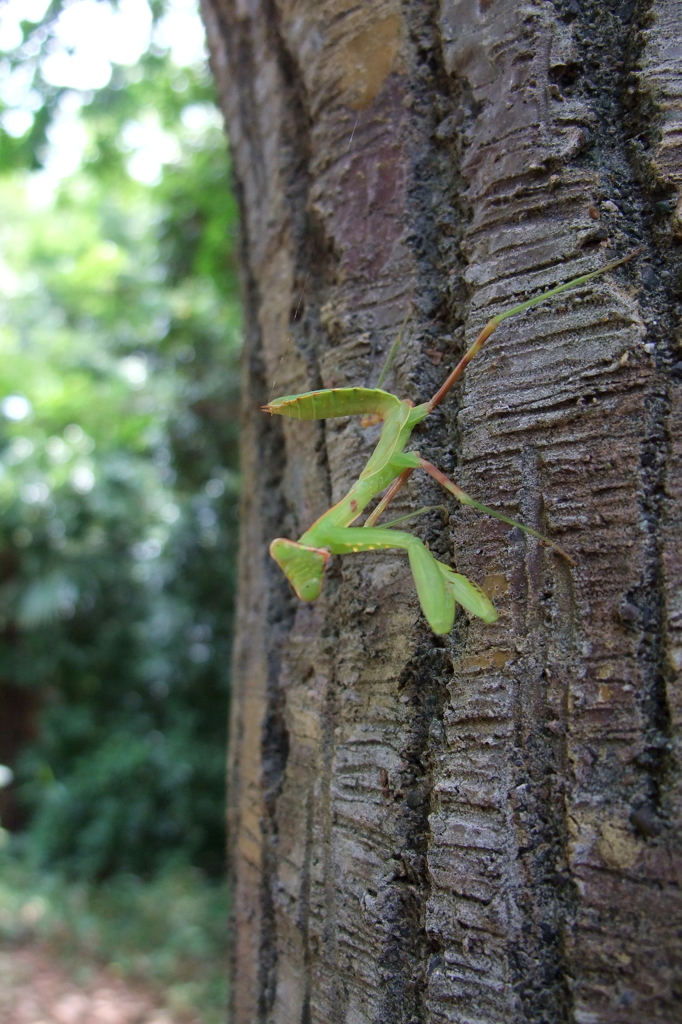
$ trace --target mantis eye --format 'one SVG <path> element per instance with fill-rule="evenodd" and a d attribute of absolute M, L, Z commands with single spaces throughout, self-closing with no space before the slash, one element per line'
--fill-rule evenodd
<path fill-rule="evenodd" d="M 313 601 L 319 596 L 322 584 L 323 573 L 331 553 L 325 549 L 309 547 L 293 541 L 277 538 L 270 545 L 270 553 L 291 583 L 300 599 L 308 602 Z"/>

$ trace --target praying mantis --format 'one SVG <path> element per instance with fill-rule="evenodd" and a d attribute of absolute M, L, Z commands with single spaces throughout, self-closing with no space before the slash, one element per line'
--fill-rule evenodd
<path fill-rule="evenodd" d="M 422 611 L 433 632 L 440 635 L 451 632 L 457 603 L 488 624 L 497 621 L 498 613 L 485 593 L 473 582 L 436 559 L 419 537 L 392 527 L 429 509 L 422 509 L 379 527 L 374 525 L 415 469 L 423 469 L 464 505 L 475 508 L 550 545 L 571 564 L 576 564 L 560 547 L 534 529 L 505 516 L 468 496 L 448 477 L 416 451 L 404 451 L 414 429 L 440 403 L 499 324 L 567 290 L 577 287 L 633 258 L 639 251 L 550 289 L 492 317 L 429 402 L 417 405 L 379 388 L 356 387 L 327 389 L 277 398 L 262 407 L 263 411 L 304 421 L 362 414 L 365 424 L 384 423 L 376 447 L 357 480 L 343 498 L 323 515 L 296 541 L 277 537 L 268 548 L 301 600 L 311 602 L 319 596 L 329 556 L 390 549 L 406 550 Z M 362 526 L 352 526 L 372 499 L 387 490 Z M 402 334 L 402 330 L 394 343 L 378 383 L 382 381 Z"/>

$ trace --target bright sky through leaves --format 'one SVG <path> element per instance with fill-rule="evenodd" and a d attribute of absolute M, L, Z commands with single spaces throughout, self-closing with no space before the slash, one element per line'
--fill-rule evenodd
<path fill-rule="evenodd" d="M 24 396 L 18 395 L 9 395 L 3 399 L 0 405 L 0 409 L 6 418 L 13 421 L 20 421 L 26 418 L 31 412 L 31 404 Z"/>
<path fill-rule="evenodd" d="M 58 181 L 74 172 L 80 164 L 87 144 L 87 137 L 79 110 L 91 91 L 105 87 L 111 79 L 113 65 L 133 66 L 150 47 L 160 52 L 168 51 L 177 67 L 197 65 L 205 60 L 204 32 L 194 0 L 171 0 L 162 18 L 154 26 L 147 0 L 120 0 L 115 4 L 102 0 L 76 0 L 62 11 L 53 27 L 53 37 L 41 64 L 41 74 L 49 85 L 70 90 L 61 97 L 58 111 L 48 132 L 50 146 L 41 180 L 36 182 L 34 191 L 51 193 Z M 144 117 L 126 126 L 123 139 L 130 153 L 128 169 L 132 177 L 146 184 L 158 183 L 163 164 L 177 159 L 177 144 L 173 136 L 163 130 L 154 111 L 150 110 Z M 35 111 L 43 102 L 33 86 L 33 73 L 29 62 L 0 75 L 0 98 L 7 108 L 1 115 L 3 128 L 12 136 L 21 137 L 31 128 Z M 10 52 L 22 44 L 21 21 L 38 22 L 47 10 L 47 0 L 7 0 L 0 8 L 0 50 Z"/>

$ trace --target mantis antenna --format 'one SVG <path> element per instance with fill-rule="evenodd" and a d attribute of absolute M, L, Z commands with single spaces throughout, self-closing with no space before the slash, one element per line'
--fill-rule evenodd
<path fill-rule="evenodd" d="M 377 381 L 376 388 L 381 388 L 403 339 L 406 326 L 412 314 L 413 308 L 411 301 L 397 336 L 392 344 Z"/>
<path fill-rule="evenodd" d="M 442 401 L 453 386 L 461 377 L 465 369 L 499 325 L 506 319 L 523 312 L 556 295 L 585 283 L 593 278 L 608 272 L 629 261 L 642 252 L 641 246 L 627 255 L 599 269 L 580 276 L 515 306 L 492 318 L 484 327 L 474 342 L 428 403 L 429 413 Z M 369 527 L 375 524 L 392 500 L 400 491 L 415 470 L 409 468 L 399 475 L 363 525 Z M 392 357 L 395 348 L 402 335 L 402 330 L 388 356 Z"/>

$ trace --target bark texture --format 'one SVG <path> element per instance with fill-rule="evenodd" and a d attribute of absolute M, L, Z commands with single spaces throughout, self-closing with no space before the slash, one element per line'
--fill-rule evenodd
<path fill-rule="evenodd" d="M 234 889 L 232 1014 L 235 1024 L 567 1024 L 635 1024 L 682 1021 L 681 757 L 682 693 L 682 355 L 682 205 L 682 3 L 539 0 L 203 0 L 212 60 L 230 136 L 242 219 L 245 315 L 242 545 L 232 721 L 229 826 Z M 638 244 L 645 248 L 637 263 L 503 327 L 417 438 L 419 449 L 477 498 L 548 533 L 576 557 L 577 569 L 502 524 L 455 507 L 412 524 L 436 552 L 493 594 L 502 616 L 493 627 L 459 617 L 450 637 L 434 638 L 419 612 L 405 557 L 385 552 L 334 559 L 321 598 L 311 606 L 296 601 L 266 549 L 273 536 L 297 537 L 356 479 L 377 438 L 354 418 L 307 424 L 271 419 L 258 412 L 269 396 L 351 384 L 371 385 L 411 300 L 416 310 L 390 388 L 418 402 L 428 398 L 489 316 L 525 296 L 622 254 Z M 445 501 L 434 482 L 414 476 L 396 510 Z"/>

